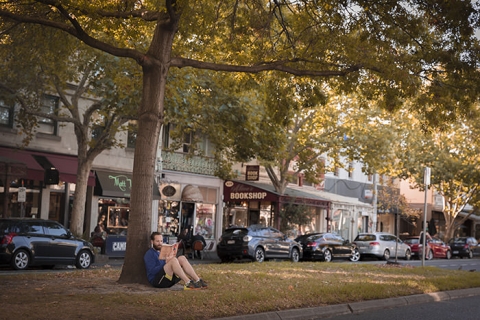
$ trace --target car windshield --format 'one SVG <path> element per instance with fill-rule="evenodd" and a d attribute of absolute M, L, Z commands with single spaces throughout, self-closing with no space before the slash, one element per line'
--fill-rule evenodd
<path fill-rule="evenodd" d="M 359 234 L 355 239 L 355 241 L 372 241 L 376 240 L 376 236 L 371 234 Z"/>
<path fill-rule="evenodd" d="M 417 244 L 419 243 L 419 239 L 417 238 L 408 238 L 410 239 L 405 239 L 404 242 L 408 244 Z"/>

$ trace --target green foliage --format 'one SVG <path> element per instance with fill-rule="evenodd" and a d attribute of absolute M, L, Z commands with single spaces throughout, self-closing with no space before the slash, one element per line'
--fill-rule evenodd
<path fill-rule="evenodd" d="M 297 225 L 302 226 L 306 225 L 310 223 L 314 217 L 309 210 L 309 207 L 305 205 L 301 205 L 292 203 L 288 203 L 281 208 L 280 215 L 281 220 L 280 227 L 280 231 L 285 233 L 292 228 Z"/>

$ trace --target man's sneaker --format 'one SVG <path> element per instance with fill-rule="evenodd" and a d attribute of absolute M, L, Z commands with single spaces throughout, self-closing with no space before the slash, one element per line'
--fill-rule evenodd
<path fill-rule="evenodd" d="M 201 285 L 198 284 L 198 282 L 190 281 L 184 285 L 184 290 L 197 290 L 202 288 Z"/>
<path fill-rule="evenodd" d="M 196 283 L 196 284 L 202 288 L 207 288 L 208 286 L 208 284 L 200 278 Z"/>

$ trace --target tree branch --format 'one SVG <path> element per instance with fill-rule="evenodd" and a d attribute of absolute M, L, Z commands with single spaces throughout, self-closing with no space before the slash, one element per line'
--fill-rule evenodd
<path fill-rule="evenodd" d="M 271 63 L 264 63 L 248 66 L 233 65 L 217 63 L 206 62 L 185 58 L 177 57 L 171 59 L 171 66 L 180 68 L 187 67 L 191 67 L 199 69 L 205 69 L 219 71 L 234 72 L 257 73 L 265 71 L 271 71 L 275 70 L 284 72 L 298 76 L 310 76 L 331 77 L 344 76 L 350 73 L 361 70 L 364 66 L 350 66 L 341 71 L 337 70 L 308 70 L 289 67 L 285 64 L 295 62 L 299 62 L 299 60 L 269 62 Z"/>

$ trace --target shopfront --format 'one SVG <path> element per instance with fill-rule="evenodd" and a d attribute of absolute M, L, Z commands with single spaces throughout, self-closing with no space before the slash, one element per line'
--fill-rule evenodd
<path fill-rule="evenodd" d="M 0 193 L 0 217 L 38 217 L 57 221 L 68 227 L 71 201 L 75 188 L 78 161 L 76 156 L 71 156 L 4 147 L 0 147 L 0 172 L 1 176 Z M 95 179 L 92 173 L 87 183 L 91 187 L 95 186 Z"/>
<path fill-rule="evenodd" d="M 122 172 L 96 171 L 96 175 L 97 183 L 94 191 L 94 195 L 98 200 L 98 208 L 97 227 L 94 228 L 93 235 L 97 237 L 97 233 L 104 232 L 103 237 L 103 244 L 100 240 L 99 244 L 102 244 L 102 251 L 109 256 L 118 257 L 122 257 L 125 255 L 130 211 L 130 198 L 132 183 L 132 175 L 128 173 Z M 153 199 L 157 201 L 160 197 L 157 184 L 154 181 L 153 190 Z"/>
<path fill-rule="evenodd" d="M 176 182 L 161 182 L 160 187 L 161 199 L 159 203 L 158 231 L 164 235 L 164 239 L 170 242 L 175 241 L 179 235 L 183 230 L 188 229 L 190 237 L 198 234 L 204 237 L 207 243 L 215 238 L 215 228 L 218 193 L 218 188 L 188 184 L 186 185 Z"/>
<path fill-rule="evenodd" d="M 306 226 L 291 226 L 289 233 L 293 237 L 300 233 L 320 231 L 327 231 L 329 227 L 330 201 L 318 196 L 290 188 L 286 188 L 284 194 L 277 193 L 272 185 L 251 182 L 230 180 L 224 182 L 224 198 L 225 206 L 223 214 L 223 223 L 222 228 L 225 229 L 231 226 L 247 226 L 255 224 L 260 224 L 268 226 L 272 226 L 278 229 L 280 225 L 280 210 L 284 210 L 286 206 L 293 205 L 304 206 L 310 213 L 313 218 L 311 222 Z"/>

